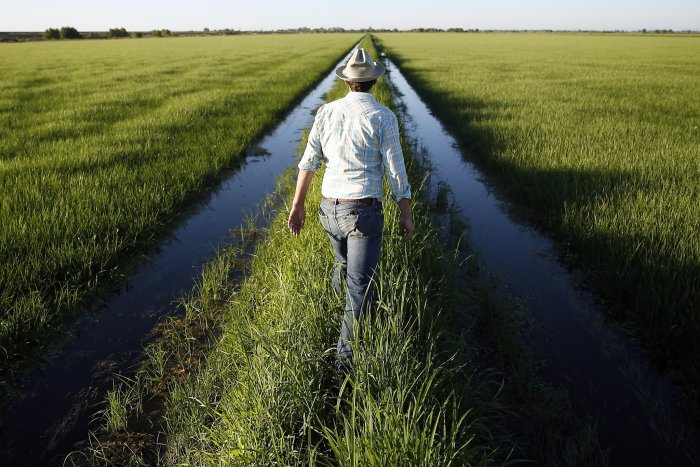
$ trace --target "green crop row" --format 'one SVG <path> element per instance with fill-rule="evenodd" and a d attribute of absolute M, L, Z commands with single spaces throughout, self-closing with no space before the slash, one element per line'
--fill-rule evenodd
<path fill-rule="evenodd" d="M 423 183 L 425 174 L 408 137 L 403 143 L 414 194 L 412 201 L 417 237 L 403 245 L 398 234 L 398 211 L 393 202 L 386 202 L 382 259 L 376 279 L 377 311 L 360 322 L 353 375 L 347 384 L 339 385 L 334 376 L 335 346 L 345 299 L 330 288 L 333 257 L 328 239 L 314 215 L 320 200 L 321 173 L 313 181 L 307 200 L 307 223 L 300 237 L 292 237 L 286 227 L 287 209 L 279 209 L 248 262 L 242 262 L 239 246 L 224 251 L 205 270 L 194 293 L 182 301 L 186 319 L 168 323 L 163 337 L 146 348 L 144 362 L 132 381 L 107 395 L 101 416 L 103 421 L 88 450 L 72 454 L 65 463 L 140 465 L 481 465 L 504 462 L 527 452 L 544 465 L 604 465 L 604 456 L 597 445 L 595 429 L 564 435 L 564 426 L 572 427 L 559 398 L 533 378 L 533 363 L 528 360 L 506 318 L 489 299 L 476 298 L 464 267 L 464 248 L 447 246 L 457 239 L 430 224 L 434 213 L 448 214 Z M 471 361 L 473 355 L 482 352 L 468 324 L 479 313 L 507 364 L 502 376 Z M 381 79 L 372 91 L 379 101 L 391 106 L 393 100 L 387 80 Z M 278 191 L 288 201 L 295 186 L 291 172 L 281 179 Z M 529 421 L 505 434 L 504 419 Z M 249 272 L 238 288 L 231 274 L 243 267 Z M 516 394 L 520 407 L 508 407 L 503 394 Z M 340 81 L 327 100 L 341 97 L 346 90 Z M 363 45 L 376 55 L 371 41 Z"/>
<path fill-rule="evenodd" d="M 482 393 L 466 363 L 466 354 L 457 334 L 445 333 L 455 318 L 455 279 L 449 277 L 450 252 L 443 247 L 430 223 L 426 202 L 421 196 L 419 171 L 412 163 L 410 171 L 416 197 L 412 200 L 418 235 L 408 244 L 403 244 L 398 233 L 398 208 L 391 202 L 385 203 L 385 226 L 383 252 L 376 280 L 377 312 L 360 323 L 352 381 L 340 388 L 334 381 L 335 348 L 345 300 L 329 286 L 334 259 L 329 242 L 315 215 L 320 199 L 321 174 L 317 174 L 307 196 L 307 224 L 299 237 L 292 237 L 286 227 L 287 209 L 280 210 L 257 247 L 249 266 L 250 272 L 239 289 L 219 308 L 222 335 L 190 378 L 155 377 L 168 382 L 162 424 L 166 448 L 160 450 L 158 461 L 167 464 L 212 465 L 457 465 L 488 463 L 495 451 L 475 402 Z M 114 392 L 105 408 L 105 427 L 117 432 L 126 428 L 121 401 L 134 391 Z M 177 366 L 185 360 L 181 352 L 168 354 L 171 364 L 150 357 L 140 375 L 164 374 L 153 369 Z M 209 290 L 226 283 L 225 274 L 211 273 L 213 287 L 203 287 L 198 295 L 208 303 Z M 390 102 L 389 86 L 383 79 L 372 92 L 382 102 Z M 114 453 L 103 443 L 95 457 L 114 462 Z M 206 307 L 193 307 L 191 300 L 188 316 L 207 314 Z M 328 100 L 344 95 L 345 90 L 340 81 Z M 289 173 L 282 181 L 288 194 L 294 182 Z M 225 265 L 227 256 L 223 254 L 218 261 Z M 126 404 L 137 408 L 138 399 Z"/>
<path fill-rule="evenodd" d="M 455 134 L 467 157 L 476 161 L 500 190 L 557 238 L 566 251 L 574 251 L 576 264 L 584 268 L 588 280 L 619 315 L 629 320 L 658 359 L 678 367 L 694 400 L 700 401 L 700 306 L 700 80 L 700 38 L 621 36 L 518 34 L 466 35 L 442 34 L 379 34 L 377 39 L 440 119 Z"/>
<path fill-rule="evenodd" d="M 43 339 L 45 333 L 86 302 L 86 298 L 123 276 L 124 261 L 153 243 L 167 225 L 177 218 L 184 206 L 213 185 L 224 170 L 235 165 L 248 145 L 276 122 L 359 38 L 354 35 L 324 35 L 325 47 L 318 47 L 318 38 L 308 35 L 278 35 L 172 39 L 163 41 L 83 41 L 79 42 L 7 44 L 0 52 L 0 230 L 0 377 Z"/>

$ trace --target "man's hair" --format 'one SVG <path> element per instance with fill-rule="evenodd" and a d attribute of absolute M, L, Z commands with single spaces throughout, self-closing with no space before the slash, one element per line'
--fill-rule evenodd
<path fill-rule="evenodd" d="M 354 92 L 366 92 L 370 91 L 372 87 L 376 84 L 377 80 L 376 79 L 364 82 L 359 82 L 345 81 L 349 86 L 350 90 Z"/>

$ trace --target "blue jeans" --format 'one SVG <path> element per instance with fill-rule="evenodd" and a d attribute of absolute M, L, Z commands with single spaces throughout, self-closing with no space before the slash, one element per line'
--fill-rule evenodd
<path fill-rule="evenodd" d="M 368 204 L 341 201 L 323 198 L 318 212 L 320 220 L 330 239 L 335 255 L 335 265 L 333 277 L 333 287 L 339 294 L 342 290 L 341 283 L 345 282 L 346 302 L 337 350 L 339 372 L 344 373 L 352 367 L 352 351 L 350 343 L 354 337 L 354 326 L 372 302 L 373 293 L 371 281 L 379 261 L 381 247 L 383 224 L 383 212 L 380 203 Z"/>

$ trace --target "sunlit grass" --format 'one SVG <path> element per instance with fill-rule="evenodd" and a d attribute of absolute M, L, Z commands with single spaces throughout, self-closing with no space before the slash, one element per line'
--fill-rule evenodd
<path fill-rule="evenodd" d="M 400 242 L 397 207 L 388 198 L 385 204 L 385 226 L 382 259 L 376 279 L 376 311 L 360 323 L 355 347 L 355 364 L 351 379 L 339 386 L 334 375 L 335 346 L 344 308 L 344 296 L 336 294 L 329 283 L 334 260 L 328 240 L 315 215 L 320 200 L 321 174 L 317 175 L 307 198 L 307 224 L 300 237 L 291 237 L 286 226 L 288 208 L 283 201 L 268 227 L 258 236 L 241 232 L 240 239 L 259 238 L 249 263 L 239 246 L 224 250 L 205 269 L 194 291 L 180 302 L 186 317 L 164 323 L 164 336 L 147 347 L 142 367 L 120 397 L 106 396 L 103 410 L 110 411 L 115 400 L 132 400 L 134 391 L 139 391 L 146 407 L 155 400 L 163 408 L 150 416 L 133 404 L 124 429 L 118 403 L 114 423 L 107 420 L 97 431 L 89 453 L 75 453 L 66 460 L 68 466 L 86 456 L 95 464 L 146 465 L 481 465 L 506 463 L 527 451 L 543 465 L 589 465 L 605 465 L 593 430 L 583 444 L 580 436 L 565 433 L 561 405 L 552 400 L 553 392 L 532 378 L 533 368 L 511 376 L 509 366 L 502 378 L 469 359 L 479 346 L 466 321 L 476 319 L 482 298 L 471 296 L 464 247 L 448 233 L 431 224 L 436 215 L 450 216 L 442 186 L 436 192 L 426 184 L 424 161 L 414 154 L 410 138 L 404 141 L 412 187 L 416 236 L 408 245 Z M 519 401 L 530 408 L 511 408 L 501 398 L 501 390 L 511 386 L 532 388 Z M 289 203 L 294 184 L 292 172 L 280 179 L 277 192 Z M 504 433 L 504 419 L 522 417 L 528 427 L 515 433 Z M 372 90 L 381 103 L 393 103 L 386 79 Z M 505 324 L 493 340 L 515 339 Z M 333 100 L 346 92 L 340 82 L 327 98 Z M 235 270 L 248 271 L 240 286 L 232 277 Z M 515 342 L 509 342 L 509 352 L 522 353 Z M 132 441 L 151 437 L 145 447 Z M 364 42 L 374 56 L 373 44 Z M 496 315 L 493 302 L 487 310 Z M 512 362 L 519 357 L 503 354 Z"/>
<path fill-rule="evenodd" d="M 274 218 L 249 265 L 250 273 L 236 293 L 221 294 L 228 300 L 213 304 L 210 291 L 227 282 L 226 255 L 213 262 L 196 295 L 186 301 L 188 317 L 216 313 L 220 337 L 197 369 L 184 379 L 168 378 L 164 412 L 160 423 L 167 442 L 158 452 L 166 464 L 212 465 L 477 465 L 492 462 L 499 450 L 486 427 L 493 425 L 484 419 L 483 388 L 474 378 L 475 370 L 469 367 L 464 336 L 450 328 L 456 317 L 454 262 L 455 252 L 444 246 L 430 223 L 429 205 L 422 195 L 420 167 L 411 162 L 409 169 L 415 195 L 413 206 L 418 235 L 408 244 L 403 244 L 398 233 L 398 210 L 392 201 L 385 202 L 385 226 L 383 252 L 376 283 L 376 312 L 360 323 L 353 378 L 340 388 L 334 380 L 335 347 L 344 308 L 344 297 L 335 293 L 330 285 L 333 257 L 327 236 L 315 218 L 320 198 L 321 174 L 314 179 L 306 204 L 309 221 L 299 238 L 291 237 L 286 226 L 286 207 Z M 153 350 L 140 375 L 158 380 L 164 366 L 162 353 Z M 380 81 L 373 94 L 387 104 L 391 98 L 386 81 Z M 290 173 L 281 182 L 280 190 L 289 194 L 294 182 Z M 345 92 L 340 82 L 329 99 L 340 97 Z M 173 356 L 176 363 L 187 361 L 187 350 Z"/>
<path fill-rule="evenodd" d="M 700 236 L 698 230 L 700 215 L 700 83 L 700 38 L 547 34 L 379 34 L 380 42 L 443 123 L 454 133 L 470 159 L 475 159 L 502 191 L 557 237 L 564 251 L 572 251 L 589 280 L 619 314 L 629 319 L 658 359 L 680 368 L 688 390 L 698 402 L 700 343 Z"/>
<path fill-rule="evenodd" d="M 221 341 L 208 357 L 205 368 L 194 381 L 175 386 L 169 394 L 166 415 L 169 460 L 207 466 L 222 463 L 264 465 L 373 465 L 406 462 L 412 465 L 461 465 L 488 461 L 495 448 L 483 445 L 486 431 L 478 419 L 478 410 L 470 410 L 469 401 L 477 398 L 478 390 L 471 391 L 471 379 L 445 351 L 438 348 L 439 328 L 449 297 L 443 250 L 436 239 L 421 201 L 414 202 L 419 233 L 410 246 L 401 244 L 396 230 L 398 211 L 388 202 L 385 208 L 386 224 L 384 251 L 377 281 L 378 313 L 361 324 L 352 388 L 344 386 L 345 399 L 336 399 L 333 363 L 344 300 L 329 287 L 333 259 L 325 233 L 313 217 L 320 198 L 320 177 L 316 178 L 306 203 L 310 221 L 298 240 L 287 233 L 284 211 L 273 221 L 264 244 L 259 246 L 251 265 L 252 273 L 226 310 L 227 318 Z M 375 95 L 387 92 L 380 87 Z"/>
<path fill-rule="evenodd" d="M 139 251 L 144 251 L 187 205 L 212 186 L 225 169 L 234 167 L 251 141 L 273 125 L 359 38 L 355 35 L 323 35 L 324 47 L 319 47 L 316 35 L 278 35 L 126 41 L 87 41 L 56 43 L 3 44 L 0 54 L 0 222 L 0 375 L 60 322 L 61 317 L 83 305 L 90 294 L 107 287 L 124 274 L 125 260 Z"/>

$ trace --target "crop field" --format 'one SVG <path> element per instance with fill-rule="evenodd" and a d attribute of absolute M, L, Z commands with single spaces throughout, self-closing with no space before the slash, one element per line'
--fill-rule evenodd
<path fill-rule="evenodd" d="M 0 227 L 0 376 L 64 316 L 73 313 L 85 300 L 123 274 L 124 259 L 151 245 L 165 225 L 173 221 L 184 207 L 213 184 L 223 171 L 234 166 L 246 147 L 266 130 L 356 43 L 359 35 L 326 34 L 321 48 L 316 35 L 279 35 L 45 43 L 3 44 L 0 48 Z"/>
<path fill-rule="evenodd" d="M 412 189 L 416 236 L 409 244 L 400 241 L 396 203 L 386 202 L 382 258 L 375 278 L 376 310 L 359 323 L 353 375 L 339 388 L 333 358 L 345 300 L 329 286 L 334 255 L 315 213 L 321 197 L 321 172 L 315 176 L 306 200 L 307 224 L 298 238 L 287 230 L 288 205 L 294 185 L 292 170 L 279 180 L 268 228 L 240 227 L 241 244 L 224 250 L 205 268 L 191 295 L 179 301 L 183 315 L 164 319 L 154 328 L 137 369 L 118 377 L 90 422 L 90 439 L 77 446 L 64 463 L 128 465 L 483 465 L 528 459 L 539 465 L 604 465 L 607 454 L 598 445 L 595 423 L 572 419 L 566 394 L 538 380 L 535 360 L 521 343 L 516 321 L 472 274 L 476 262 L 459 236 L 463 223 L 455 218 L 455 232 L 431 223 L 432 216 L 452 217 L 440 187 L 428 187 L 426 171 L 411 135 L 402 135 Z M 122 281 L 135 257 L 149 253 L 166 231 L 230 169 L 236 169 L 246 148 L 275 124 L 360 38 L 358 34 L 268 35 L 0 44 L 0 230 L 0 387 L 70 317 Z M 700 307 L 700 96 L 700 37 L 645 37 L 641 35 L 384 33 L 374 37 L 490 180 L 527 217 L 555 237 L 567 257 L 660 358 L 678 367 L 689 391 L 700 403 Z M 380 103 L 396 108 L 388 75 L 371 90 Z M 337 99 L 347 91 L 340 80 L 326 99 Z M 377 58 L 372 39 L 362 43 Z"/>
<path fill-rule="evenodd" d="M 363 327 L 362 349 L 357 351 L 353 396 L 335 408 L 332 382 L 335 343 L 340 321 L 345 299 L 329 287 L 333 260 L 331 249 L 315 248 L 328 242 L 315 213 L 320 200 L 321 176 L 316 176 L 307 200 L 307 226 L 298 239 L 288 233 L 285 209 L 277 215 L 264 242 L 258 246 L 244 284 L 214 313 L 211 295 L 225 284 L 231 259 L 222 255 L 200 287 L 198 300 L 188 304 L 188 316 L 205 313 L 223 317 L 222 334 L 195 377 L 181 382 L 167 376 L 167 368 L 186 360 L 187 350 L 164 355 L 163 350 L 148 350 L 149 360 L 139 379 L 147 386 L 164 379 L 169 386 L 166 408 L 167 463 L 209 465 L 223 463 L 259 465 L 278 464 L 375 465 L 381 458 L 391 465 L 404 462 L 415 466 L 430 459 L 435 466 L 488 460 L 492 451 L 469 440 L 476 435 L 484 441 L 486 433 L 463 396 L 471 393 L 471 379 L 449 364 L 439 363 L 449 358 L 433 327 L 447 319 L 449 284 L 440 246 L 420 205 L 413 204 L 422 234 L 408 246 L 401 244 L 396 230 L 399 209 L 387 202 L 383 256 L 378 280 L 378 307 L 384 321 Z M 108 428 L 117 433 L 125 428 L 124 407 L 136 412 L 137 399 L 127 391 L 111 395 L 105 415 Z M 384 103 L 390 98 L 385 80 L 372 92 Z M 341 97 L 345 91 L 340 81 L 329 99 Z M 114 452 L 102 450 L 103 461 L 115 462 Z M 202 401 L 195 408 L 188 401 Z"/>
<path fill-rule="evenodd" d="M 242 262 L 239 249 L 224 250 L 205 270 L 194 292 L 182 301 L 186 325 L 177 320 L 166 326 L 164 337 L 146 347 L 144 361 L 134 378 L 107 395 L 89 457 L 98 463 L 118 464 L 263 465 L 486 465 L 516 456 L 523 448 L 509 434 L 504 436 L 501 422 L 509 410 L 499 398 L 504 385 L 511 385 L 511 374 L 493 380 L 472 363 L 469 333 L 457 324 L 465 300 L 464 275 L 454 274 L 463 259 L 456 244 L 449 247 L 431 222 L 430 211 L 439 210 L 421 186 L 425 169 L 413 158 L 410 139 L 403 140 L 414 197 L 411 202 L 418 232 L 410 244 L 401 243 L 398 231 L 398 210 L 394 203 L 386 202 L 382 258 L 376 278 L 377 311 L 360 323 L 352 379 L 339 389 L 334 379 L 335 345 L 345 298 L 329 287 L 334 257 L 315 212 L 321 199 L 321 172 L 315 176 L 306 201 L 307 224 L 299 237 L 292 237 L 287 228 L 288 209 L 280 209 L 256 247 L 242 284 L 235 287 L 231 272 Z M 550 427 L 536 433 L 548 447 L 542 458 L 555 465 L 567 454 L 553 418 L 540 406 L 538 413 L 527 417 L 533 426 Z M 390 106 L 394 103 L 387 80 L 382 78 L 372 91 L 378 101 Z M 289 201 L 295 185 L 292 172 L 281 178 L 278 191 Z M 593 448 L 579 447 L 575 459 L 589 465 L 600 453 Z M 340 81 L 326 99 L 340 98 L 346 91 Z M 153 397 L 163 409 L 153 417 L 148 406 Z M 129 443 L 128 439 L 166 439 L 166 443 Z M 83 456 L 76 452 L 65 461 L 69 465 Z M 570 433 L 566 441 L 580 442 L 578 436 Z M 371 41 L 362 44 L 375 56 Z M 144 426 L 157 429 L 144 436 Z"/>
<path fill-rule="evenodd" d="M 700 37 L 669 37 L 557 34 L 378 34 L 379 43 L 474 160 L 489 174 L 492 182 L 575 255 L 574 263 L 584 268 L 587 280 L 629 321 L 657 357 L 678 367 L 696 401 L 700 399 L 700 306 L 700 79 Z"/>

